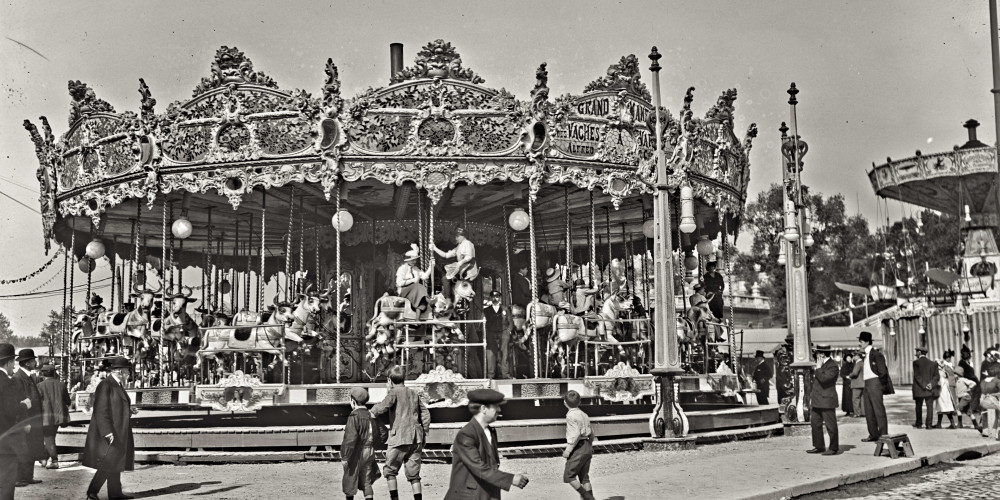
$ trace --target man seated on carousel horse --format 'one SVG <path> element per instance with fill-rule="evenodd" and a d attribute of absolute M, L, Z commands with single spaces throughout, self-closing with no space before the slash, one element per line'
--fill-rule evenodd
<path fill-rule="evenodd" d="M 411 244 L 411 249 L 404 254 L 404 263 L 396 270 L 396 283 L 398 296 L 408 299 L 411 305 L 418 314 L 422 316 L 429 311 L 429 294 L 426 286 L 434 266 L 433 258 L 427 270 L 422 270 L 417 267 L 419 257 L 419 247 L 415 244 Z"/>
<path fill-rule="evenodd" d="M 448 297 L 453 297 L 452 290 L 453 282 L 459 280 L 467 280 L 471 281 L 478 277 L 479 269 L 476 260 L 476 254 L 475 245 L 466 238 L 464 228 L 458 227 L 455 236 L 456 247 L 446 252 L 441 250 L 432 242 L 430 246 L 433 251 L 443 258 L 454 258 L 457 260 L 444 266 L 446 274 L 442 284 L 444 294 Z"/>

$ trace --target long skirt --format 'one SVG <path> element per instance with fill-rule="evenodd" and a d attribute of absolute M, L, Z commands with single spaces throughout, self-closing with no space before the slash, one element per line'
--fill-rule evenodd
<path fill-rule="evenodd" d="M 852 398 L 851 379 L 845 377 L 842 381 L 841 408 L 843 412 L 853 414 L 855 411 Z"/>
<path fill-rule="evenodd" d="M 955 408 L 954 401 L 952 397 L 952 392 L 949 386 L 947 377 L 942 376 L 940 380 L 941 383 L 939 396 L 937 400 L 937 413 L 955 413 Z"/>

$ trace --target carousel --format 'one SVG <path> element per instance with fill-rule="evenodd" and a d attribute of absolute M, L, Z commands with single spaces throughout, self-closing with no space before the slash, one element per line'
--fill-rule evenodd
<path fill-rule="evenodd" d="M 93 389 L 107 359 L 118 354 L 132 358 L 136 373 L 129 394 L 143 413 L 135 424 L 138 449 L 332 447 L 339 443 L 351 388 L 363 384 L 376 402 L 384 396 L 386 368 L 400 364 L 431 409 L 434 423 L 428 443 L 445 446 L 466 419 L 467 390 L 491 386 L 510 398 L 498 430 L 504 442 L 558 441 L 563 431 L 561 397 L 569 388 L 580 392 L 600 438 L 634 437 L 665 432 L 653 414 L 661 407 L 655 359 L 671 345 L 671 426 L 675 435 L 777 423 L 777 407 L 748 405 L 746 395 L 754 389 L 739 367 L 741 332 L 734 328 L 731 298 L 694 289 L 707 266 L 716 265 L 732 291 L 730 256 L 745 202 L 753 124 L 741 139 L 734 130 L 735 89 L 723 91 L 704 117 L 694 117 L 692 87 L 676 114 L 653 105 L 636 56 L 624 56 L 578 94 L 549 97 L 547 64 L 538 65 L 528 100 L 486 86 L 451 44 L 438 39 L 420 49 L 412 66 L 404 67 L 402 44 L 391 45 L 390 84 L 344 98 L 337 66 L 328 59 L 320 95 L 283 89 L 236 48 L 221 47 L 189 99 L 158 108 L 149 85 L 139 78 L 140 110 L 118 112 L 83 82 L 70 81 L 69 129 L 57 140 L 48 122 L 24 121 L 37 149 L 45 244 L 60 247 L 70 280 L 86 280 L 89 289 L 83 305 L 66 295 L 67 309 L 78 311 L 62 336 L 62 373 Z M 104 259 L 113 271 L 107 298 L 89 291 L 96 260 Z M 669 291 L 667 324 L 654 325 L 657 287 Z M 69 427 L 60 433 L 60 446 L 81 446 L 86 429 Z M 656 189 L 666 192 L 667 211 L 655 212 Z M 89 392 L 76 394 L 78 408 L 88 409 Z M 668 238 L 656 233 L 664 212 Z"/>

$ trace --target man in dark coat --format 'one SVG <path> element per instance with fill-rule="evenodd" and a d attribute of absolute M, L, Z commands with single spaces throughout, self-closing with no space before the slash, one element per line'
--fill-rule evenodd
<path fill-rule="evenodd" d="M 848 417 L 853 416 L 855 410 L 853 406 L 850 374 L 852 373 L 855 365 L 853 353 L 849 352 L 845 352 L 843 358 L 840 370 L 840 375 L 842 383 L 841 404 L 841 409 L 845 412 Z"/>
<path fill-rule="evenodd" d="M 41 374 L 45 377 L 38 385 L 38 390 L 42 398 L 42 427 L 45 450 L 48 455 L 47 469 L 59 469 L 56 442 L 56 435 L 59 427 L 70 423 L 69 412 L 70 397 L 65 384 L 59 380 L 56 369 L 53 365 L 44 365 L 41 370 Z"/>
<path fill-rule="evenodd" d="M 498 370 L 500 378 L 506 379 L 510 378 L 509 359 L 511 332 L 511 314 L 508 308 L 501 303 L 501 293 L 497 290 L 493 290 L 490 295 L 491 301 L 484 307 L 483 311 L 485 322 L 485 336 L 487 348 L 486 353 L 486 378 L 492 379 L 496 377 Z"/>
<path fill-rule="evenodd" d="M 116 357 L 111 360 L 111 374 L 99 383 L 93 395 L 93 410 L 84 448 L 83 465 L 97 470 L 87 490 L 87 500 L 98 500 L 98 493 L 107 481 L 109 499 L 128 499 L 133 497 L 122 494 L 121 472 L 134 470 L 134 443 L 130 417 L 138 411 L 131 408 L 130 399 L 124 387 L 127 383 L 131 372 L 131 363 L 125 357 Z"/>
<path fill-rule="evenodd" d="M 825 455 L 839 455 L 839 436 L 835 411 L 838 405 L 836 385 L 839 375 L 839 368 L 836 362 L 830 357 L 831 349 L 829 345 L 817 345 L 816 350 L 816 370 L 813 378 L 810 399 L 810 419 L 813 448 L 807 453 L 821 453 Z M 823 428 L 825 426 L 830 439 L 829 449 L 824 445 Z"/>
<path fill-rule="evenodd" d="M 865 416 L 869 435 L 861 440 L 865 442 L 874 442 L 884 435 L 888 435 L 888 424 L 883 399 L 883 395 L 894 394 L 894 389 L 889 375 L 885 357 L 880 350 L 873 347 L 873 336 L 871 332 L 862 331 L 859 336 L 859 344 L 864 353 L 865 358 L 861 372 L 861 376 L 865 382 L 863 396 Z"/>
<path fill-rule="evenodd" d="M 934 402 L 940 393 L 940 379 L 937 363 L 927 358 L 928 349 L 922 346 L 915 348 L 917 358 L 913 363 L 913 373 L 912 396 L 915 402 L 915 422 L 912 427 L 922 428 L 922 410 L 925 405 L 927 410 L 926 421 L 927 429 L 933 428 Z"/>
<path fill-rule="evenodd" d="M 36 356 L 32 349 L 21 349 L 17 356 L 18 368 L 12 377 L 15 381 L 19 383 L 25 396 L 31 401 L 31 408 L 27 410 L 22 421 L 28 431 L 24 436 L 24 446 L 19 450 L 18 473 L 18 479 L 16 485 L 20 487 L 38 483 L 42 481 L 34 479 L 34 462 L 46 457 L 42 427 L 42 408 L 41 397 L 34 378 L 31 373 L 37 366 Z"/>
<path fill-rule="evenodd" d="M 770 386 L 770 381 L 773 376 L 773 370 L 766 361 L 763 351 L 757 350 L 755 356 L 755 360 L 757 364 L 754 370 L 752 377 L 757 389 L 756 396 L 759 405 L 767 405 Z"/>
<path fill-rule="evenodd" d="M 451 450 L 452 454 L 452 469 L 448 489 L 444 500 L 497 500 L 501 498 L 501 490 L 509 490 L 512 485 L 523 488 L 528 484 L 528 477 L 524 474 L 511 474 L 499 470 L 499 457 L 496 431 L 489 426 L 500 417 L 500 406 L 504 401 L 504 394 L 491 389 L 476 389 L 468 393 L 470 411 L 475 417 L 457 433 Z"/>
<path fill-rule="evenodd" d="M 369 395 L 366 389 L 362 387 L 354 387 L 351 391 L 351 401 L 352 411 L 345 425 L 343 439 L 340 450 L 344 469 L 342 481 L 343 492 L 348 500 L 352 500 L 358 491 L 362 491 L 365 498 L 369 499 L 374 498 L 373 483 L 380 475 L 375 462 L 374 448 L 376 439 L 377 425 L 365 405 L 369 399 Z"/>
<path fill-rule="evenodd" d="M 512 277 L 511 288 L 511 296 L 512 304 L 514 304 L 526 307 L 532 300 L 531 282 L 527 275 L 529 266 L 524 262 L 519 266 L 518 273 Z"/>
<path fill-rule="evenodd" d="M 710 262 L 706 264 L 705 273 L 702 278 L 705 288 L 706 293 L 710 294 L 710 298 L 708 304 L 713 316 L 720 320 L 724 317 L 724 305 L 723 292 L 725 288 L 725 281 L 723 276 L 716 271 L 717 266 L 717 262 Z"/>
<path fill-rule="evenodd" d="M 0 500 L 13 500 L 18 470 L 17 466 L 19 450 L 24 447 L 24 437 L 23 428 L 20 422 L 25 412 L 31 408 L 31 400 L 26 398 L 19 383 L 11 378 L 15 368 L 15 349 L 10 343 L 0 343 L 0 465 Z"/>

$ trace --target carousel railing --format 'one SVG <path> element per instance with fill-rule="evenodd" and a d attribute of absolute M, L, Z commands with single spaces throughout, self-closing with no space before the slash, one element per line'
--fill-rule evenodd
<path fill-rule="evenodd" d="M 463 367 L 467 376 L 468 372 L 468 363 L 467 348 L 472 347 L 482 348 L 484 363 L 487 358 L 487 347 L 485 331 L 486 318 L 470 320 L 448 320 L 444 321 L 430 320 L 414 320 L 398 321 L 394 324 L 403 326 L 404 332 L 404 344 L 393 344 L 394 349 L 402 349 L 404 366 L 409 367 L 410 363 L 409 353 L 411 349 L 428 349 L 433 361 L 436 355 L 435 348 L 440 347 L 449 349 L 454 348 L 461 348 L 463 353 Z M 411 327 L 418 326 L 426 326 L 430 327 L 441 326 L 446 324 L 461 325 L 479 325 L 483 330 L 482 341 L 477 343 L 464 342 L 460 343 L 446 342 L 437 342 L 434 333 L 430 334 L 430 343 L 412 343 L 410 337 Z M 467 339 L 469 332 L 464 332 Z"/>
<path fill-rule="evenodd" d="M 596 340 L 588 338 L 583 340 L 584 348 L 584 365 L 589 365 L 589 351 L 588 347 L 594 346 L 594 368 L 595 374 L 600 374 L 600 361 L 603 355 L 604 350 L 610 346 L 615 347 L 636 345 L 641 346 L 643 350 L 641 359 L 645 360 L 649 360 L 651 355 L 651 339 L 644 339 L 620 341 L 614 340 Z M 599 323 L 628 324 L 645 324 L 650 327 L 652 323 L 652 318 L 594 318 L 587 321 Z M 575 359 L 573 370 L 573 377 L 576 378 L 579 364 L 579 342 L 576 347 Z"/>
<path fill-rule="evenodd" d="M 240 371 L 248 375 L 257 375 L 262 381 L 267 379 L 267 373 L 276 374 L 278 378 L 267 382 L 281 384 L 290 379 L 291 366 L 286 357 L 284 342 L 284 326 L 273 324 L 200 327 L 204 344 L 197 354 L 200 367 L 201 380 L 205 383 L 214 384 L 227 375 Z M 246 345 L 230 346 L 229 339 L 216 337 L 212 332 L 226 332 L 230 334 L 238 329 L 250 331 L 251 335 L 240 342 Z M 206 363 L 206 359 L 218 361 L 217 370 L 213 373 L 210 369 L 211 363 Z M 267 363 L 263 362 L 265 354 L 275 357 Z M 268 330 L 279 333 L 275 335 L 259 334 Z M 219 355 L 232 359 L 218 362 Z M 218 368 L 222 368 L 222 373 L 218 373 Z"/>

